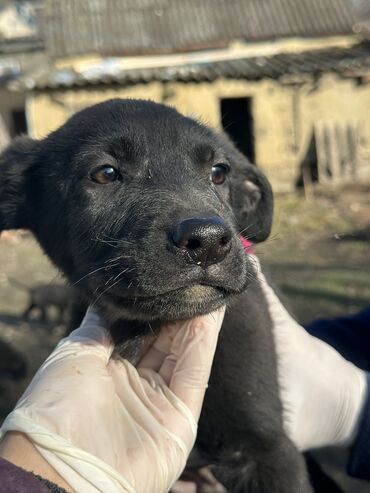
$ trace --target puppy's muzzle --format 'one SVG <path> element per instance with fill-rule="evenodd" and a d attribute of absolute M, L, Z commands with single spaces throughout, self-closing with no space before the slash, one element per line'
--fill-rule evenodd
<path fill-rule="evenodd" d="M 204 268 L 222 261 L 230 250 L 231 246 L 232 233 L 230 229 L 222 218 L 218 216 L 209 216 L 211 217 L 193 218 L 184 219 L 176 225 L 170 235 L 171 246 L 176 250 L 182 254 L 188 263 L 198 265 Z"/>

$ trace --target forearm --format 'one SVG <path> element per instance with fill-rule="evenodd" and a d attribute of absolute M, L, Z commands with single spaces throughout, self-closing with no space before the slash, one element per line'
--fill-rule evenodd
<path fill-rule="evenodd" d="M 26 435 L 16 432 L 8 432 L 0 444 L 0 457 L 5 459 L 15 465 L 38 476 L 47 480 L 70 493 L 75 493 L 65 481 L 48 463 L 37 450 L 27 437 Z"/>

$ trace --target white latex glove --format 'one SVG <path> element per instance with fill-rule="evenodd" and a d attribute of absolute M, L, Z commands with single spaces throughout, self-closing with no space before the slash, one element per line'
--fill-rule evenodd
<path fill-rule="evenodd" d="M 346 360 L 330 345 L 312 336 L 290 316 L 264 277 L 256 257 L 258 277 L 269 307 L 270 315 L 272 319 L 278 363 L 278 375 L 281 397 L 284 409 L 284 423 L 288 435 L 301 451 L 325 446 L 348 444 L 354 439 L 365 400 L 367 391 L 366 377 L 364 372 Z"/>
<path fill-rule="evenodd" d="M 111 359 L 113 345 L 98 315 L 89 310 L 80 328 L 61 342 L 39 370 L 14 410 L 5 421 L 0 432 L 17 431 L 25 433 L 45 459 L 77 493 L 120 493 L 124 492 L 147 493 L 166 493 L 182 472 L 195 440 L 198 421 L 219 333 L 224 314 L 224 310 L 188 321 L 174 324 L 162 329 L 157 340 L 136 368 L 126 361 Z"/>

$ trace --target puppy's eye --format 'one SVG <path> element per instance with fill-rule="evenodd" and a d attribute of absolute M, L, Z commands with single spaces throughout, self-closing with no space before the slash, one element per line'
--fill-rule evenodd
<path fill-rule="evenodd" d="M 113 182 L 119 179 L 120 175 L 118 171 L 113 167 L 109 165 L 103 165 L 92 172 L 90 176 L 93 181 L 100 184 L 108 184 Z"/>
<path fill-rule="evenodd" d="M 220 185 L 224 183 L 226 179 L 227 174 L 229 173 L 230 169 L 229 165 L 227 164 L 221 163 L 223 164 L 217 164 L 212 167 L 211 179 L 214 184 L 216 185 Z"/>

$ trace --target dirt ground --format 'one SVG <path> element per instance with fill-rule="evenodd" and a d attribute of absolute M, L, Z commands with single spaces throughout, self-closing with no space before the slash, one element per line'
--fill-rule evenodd
<path fill-rule="evenodd" d="M 258 246 L 257 250 L 261 260 L 266 266 L 275 282 L 287 297 L 296 314 L 302 323 L 307 323 L 316 318 L 352 313 L 368 305 L 370 300 L 370 266 L 369 253 L 370 231 L 370 185 L 347 186 L 339 190 L 320 190 L 307 199 L 293 194 L 276 197 L 275 219 L 272 234 L 266 242 Z"/>
<path fill-rule="evenodd" d="M 318 317 L 330 317 L 354 312 L 370 304 L 370 184 L 344 187 L 338 190 L 321 189 L 307 197 L 296 194 L 277 196 L 274 228 L 269 240 L 258 246 L 257 251 L 272 279 L 281 289 L 299 320 L 306 323 Z M 60 282 L 60 277 L 29 234 L 0 237 L 0 338 L 10 343 L 24 354 L 28 363 L 27 377 L 18 381 L 0 380 L 0 420 L 11 410 L 20 394 L 35 371 L 63 334 L 63 327 L 51 322 L 45 326 L 36 319 L 30 321 L 23 320 L 21 315 L 27 304 L 27 292 L 16 287 L 9 282 L 9 278 L 20 280 L 29 286 L 39 283 Z M 357 481 L 350 481 L 341 474 L 339 464 L 345 460 L 345 452 L 333 454 L 321 451 L 320 455 L 323 465 L 340 481 L 346 493 L 370 493 L 370 486 Z"/>

